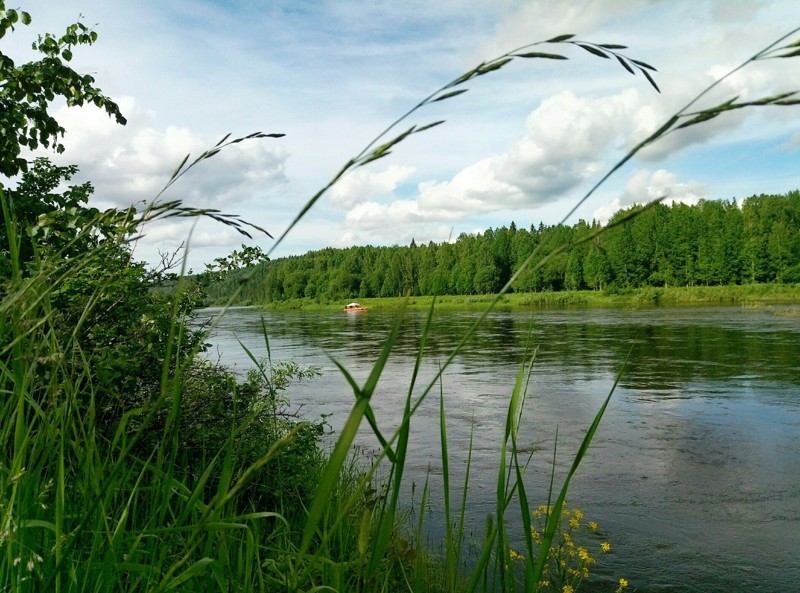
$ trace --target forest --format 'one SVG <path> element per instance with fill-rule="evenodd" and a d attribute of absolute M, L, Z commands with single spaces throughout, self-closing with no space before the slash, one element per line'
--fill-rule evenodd
<path fill-rule="evenodd" d="M 514 282 L 512 291 L 523 292 L 574 290 L 614 290 L 642 287 L 708 286 L 800 282 L 800 190 L 781 195 L 757 195 L 738 201 L 701 200 L 696 206 L 679 203 L 671 205 L 634 206 L 616 213 L 603 233 L 598 222 L 520 227 L 514 223 L 476 235 L 463 233 L 453 242 L 387 247 L 357 246 L 346 249 L 326 249 L 267 262 L 246 270 L 250 281 L 239 287 L 240 274 L 207 286 L 211 302 L 221 302 L 238 287 L 242 302 L 261 303 L 303 298 L 327 301 L 340 299 L 402 296 L 409 291 L 415 295 L 470 295 L 495 293 L 508 282 L 528 255 L 537 250 L 546 261 L 538 268 L 526 268 Z M 635 215 L 627 223 L 614 226 L 615 222 Z"/>

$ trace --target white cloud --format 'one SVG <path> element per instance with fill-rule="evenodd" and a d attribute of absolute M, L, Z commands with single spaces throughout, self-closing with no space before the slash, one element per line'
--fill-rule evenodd
<path fill-rule="evenodd" d="M 351 208 L 356 205 L 393 192 L 397 189 L 398 185 L 407 179 L 414 173 L 415 168 L 407 166 L 392 165 L 382 171 L 376 172 L 366 169 L 359 169 L 349 174 L 342 179 L 331 189 L 330 200 L 333 205 L 344 208 Z"/>
<path fill-rule="evenodd" d="M 346 221 L 350 227 L 373 230 L 382 227 L 419 222 L 454 222 L 474 214 L 540 206 L 560 199 L 570 190 L 599 173 L 607 162 L 609 153 L 615 154 L 632 127 L 646 125 L 649 107 L 641 104 L 638 91 L 630 90 L 609 97 L 581 98 L 567 90 L 545 100 L 528 116 L 526 135 L 515 143 L 504 153 L 483 159 L 462 169 L 448 181 L 423 181 L 418 186 L 418 195 L 413 199 L 397 199 L 388 203 L 373 201 L 358 203 L 347 215 Z"/>
<path fill-rule="evenodd" d="M 126 96 L 120 103 L 121 110 L 127 115 L 129 124 L 123 128 L 96 108 L 61 108 L 56 116 L 68 132 L 65 136 L 69 159 L 79 165 L 83 177 L 91 180 L 96 189 L 94 203 L 123 207 L 144 201 L 150 202 L 165 186 L 178 165 L 190 154 L 189 162 L 214 146 L 221 138 L 212 138 L 184 126 L 169 125 L 162 129 L 155 128 L 156 114 L 139 108 L 135 99 Z M 285 171 L 288 152 L 282 148 L 279 139 L 256 139 L 245 141 L 226 147 L 216 155 L 199 163 L 176 183 L 165 196 L 169 199 L 183 199 L 185 204 L 197 207 L 225 208 L 263 196 L 271 189 L 287 182 Z"/>
<path fill-rule="evenodd" d="M 357 244 L 359 237 L 355 231 L 349 230 L 343 233 L 336 241 L 334 241 L 333 247 L 340 248 L 345 248 L 350 247 Z"/>
<path fill-rule="evenodd" d="M 447 181 L 431 180 L 420 182 L 413 199 L 385 195 L 392 190 L 402 168 L 377 174 L 362 173 L 337 195 L 338 203 L 351 207 L 346 216 L 345 225 L 348 229 L 391 234 L 405 234 L 405 228 L 424 223 L 458 222 L 477 215 L 534 208 L 561 200 L 577 188 L 599 178 L 628 148 L 647 136 L 667 118 L 668 105 L 652 101 L 653 93 L 648 90 L 628 89 L 612 95 L 582 98 L 569 91 L 562 91 L 544 100 L 527 118 L 525 136 L 512 144 L 505 152 L 485 158 L 465 167 Z M 677 183 L 674 174 L 661 169 L 653 173 L 641 170 L 635 174 L 621 197 L 597 211 L 595 217 L 606 220 L 614 211 L 636 202 L 645 202 L 666 194 L 679 201 L 690 201 L 708 193 L 707 187 L 695 182 Z M 677 133 L 649 155 L 648 159 L 676 153 L 716 132 L 715 125 Z M 721 123 L 716 128 L 739 124 L 734 115 L 733 121 Z M 358 200 L 355 196 L 374 196 L 374 199 Z"/>
<path fill-rule="evenodd" d="M 150 242 L 166 244 L 170 246 L 175 246 L 187 243 L 194 248 L 213 246 L 234 246 L 243 243 L 246 238 L 230 227 L 208 221 L 189 219 L 178 221 L 161 221 L 149 224 L 144 229 L 144 235 Z"/>
<path fill-rule="evenodd" d="M 663 203 L 670 205 L 676 203 L 695 204 L 708 195 L 708 188 L 704 184 L 694 181 L 683 183 L 676 182 L 676 174 L 664 169 L 659 169 L 651 173 L 648 169 L 640 169 L 631 176 L 622 194 L 609 203 L 594 211 L 594 219 L 605 224 L 617 211 L 635 204 L 645 204 L 657 199 L 664 198 Z"/>
<path fill-rule="evenodd" d="M 31 0 L 36 31 L 59 30 L 83 11 L 88 24 L 97 23 L 101 38 L 96 47 L 76 51 L 75 69 L 91 73 L 110 96 L 117 98 L 130 123 L 122 129 L 97 108 L 60 110 L 57 117 L 67 128 L 67 152 L 58 162 L 76 162 L 97 189 L 95 205 L 123 205 L 153 197 L 188 151 L 195 155 L 212 146 L 226 130 L 287 132 L 286 139 L 243 143 L 200 165 L 177 183 L 165 197 L 239 214 L 277 233 L 345 159 L 429 91 L 479 62 L 521 44 L 563 33 L 575 33 L 579 38 L 630 45 L 625 53 L 655 65 L 662 94 L 655 93 L 641 75 L 631 76 L 612 60 L 601 60 L 574 47 L 541 48 L 568 54 L 570 61 L 527 60 L 471 82 L 467 96 L 430 106 L 425 115 L 448 123 L 403 145 L 384 163 L 397 163 L 382 170 L 362 169 L 342 180 L 281 245 L 280 253 L 298 253 L 334 244 L 401 243 L 492 225 L 559 220 L 581 193 L 619 158 L 716 77 L 779 36 L 796 15 L 795 3 L 752 0 L 745 9 L 730 0 L 607 0 L 479 2 L 416 2 L 400 7 L 378 2 L 366 9 L 354 1 L 323 3 L 314 11 L 244 2 L 226 7 L 183 0 L 167 3 L 144 0 L 131 9 L 116 3 L 99 3 L 87 11 L 80 0 Z M 735 112 L 670 135 L 638 156 L 639 166 L 674 171 L 677 179 L 703 179 L 717 195 L 721 186 L 743 193 L 761 190 L 764 180 L 719 166 L 700 176 L 698 161 L 731 158 L 741 164 L 747 141 L 759 141 L 759 151 L 789 144 L 796 108 L 770 108 Z M 788 60 L 771 60 L 746 68 L 703 100 L 705 107 L 738 94 L 744 99 L 800 86 L 800 71 Z M 197 254 L 217 256 L 237 245 L 240 238 L 208 222 L 219 247 L 198 247 Z M 797 159 L 786 149 L 779 156 L 787 189 L 796 186 Z M 185 226 L 150 237 L 166 243 L 185 239 Z M 149 41 L 133 54 L 129 48 L 146 28 Z M 642 191 L 660 186 L 655 173 L 646 175 Z M 601 204 L 598 195 L 585 207 L 589 212 Z M 722 154 L 707 140 L 726 143 Z M 236 22 L 238 35 L 226 34 Z"/>

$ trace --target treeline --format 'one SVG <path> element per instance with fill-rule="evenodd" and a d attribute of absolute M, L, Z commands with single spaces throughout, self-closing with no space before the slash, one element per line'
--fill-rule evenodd
<path fill-rule="evenodd" d="M 745 198 L 743 202 L 706 200 L 696 205 L 677 204 L 633 207 L 615 213 L 612 222 L 645 209 L 631 220 L 585 241 L 601 227 L 597 222 L 520 228 L 513 224 L 476 235 L 463 234 L 453 243 L 384 247 L 327 248 L 302 255 L 271 261 L 246 271 L 249 281 L 241 288 L 240 301 L 256 303 L 301 298 L 324 300 L 398 296 L 410 290 L 416 295 L 446 294 L 455 295 L 496 293 L 535 249 L 543 258 L 565 245 L 570 248 L 550 257 L 539 268 L 528 267 L 513 284 L 514 291 L 529 292 L 592 289 L 609 290 L 648 286 L 659 287 L 777 282 L 800 283 L 800 192 L 794 191 L 784 195 L 762 195 Z M 212 301 L 224 300 L 240 282 L 233 276 L 225 282 L 209 285 L 207 294 Z"/>

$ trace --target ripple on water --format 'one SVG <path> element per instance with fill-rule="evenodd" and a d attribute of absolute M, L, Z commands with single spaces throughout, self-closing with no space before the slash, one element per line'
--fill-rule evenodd
<path fill-rule="evenodd" d="M 793 591 L 800 579 L 800 369 L 798 362 L 799 324 L 758 310 L 718 307 L 676 309 L 506 312 L 490 315 L 477 335 L 442 376 L 454 483 L 463 478 L 471 432 L 474 439 L 468 516 L 474 529 L 479 531 L 487 513 L 493 512 L 498 454 L 508 399 L 529 338 L 539 349 L 519 438 L 534 454 L 526 476 L 531 500 L 545 500 L 552 469 L 559 479 L 634 344 L 628 364 L 586 459 L 572 483 L 570 501 L 598 520 L 615 547 L 598 572 L 598 590 L 606 590 L 622 575 L 640 592 Z M 353 402 L 352 392 L 326 356 L 325 349 L 363 382 L 393 322 L 393 315 L 373 312 L 356 320 L 332 314 L 264 313 L 274 360 L 291 359 L 323 367 L 323 377 L 298 387 L 293 396 L 309 416 L 331 412 L 330 424 L 337 430 Z M 412 313 L 372 401 L 382 428 L 398 423 L 425 315 Z M 442 518 L 435 497 L 442 463 L 438 459 L 438 384 L 412 425 L 412 452 L 407 477 L 421 486 L 431 467 L 432 521 Z M 250 364 L 237 342 L 238 338 L 261 357 L 265 352 L 259 312 L 241 308 L 224 317 L 210 341 L 219 348 L 222 361 L 244 370 Z M 426 385 L 476 316 L 471 312 L 439 311 L 436 316 L 417 392 Z M 559 435 L 556 468 L 551 463 L 556 427 Z M 376 444 L 366 431 L 358 442 L 369 448 Z"/>

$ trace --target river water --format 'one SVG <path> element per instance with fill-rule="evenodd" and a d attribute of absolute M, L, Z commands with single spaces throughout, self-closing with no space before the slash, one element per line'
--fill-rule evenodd
<path fill-rule="evenodd" d="M 630 358 L 586 458 L 573 480 L 568 501 L 600 524 L 603 537 L 612 543 L 612 552 L 600 560 L 594 590 L 607 590 L 622 575 L 640 592 L 787 592 L 800 589 L 800 316 L 781 315 L 782 308 L 690 307 L 682 308 L 498 311 L 491 314 L 442 376 L 453 483 L 463 478 L 470 435 L 474 434 L 468 513 L 477 540 L 486 514 L 493 513 L 498 454 L 506 416 L 506 406 L 527 347 L 538 346 L 520 437 L 524 448 L 536 451 L 525 478 L 531 501 L 545 502 L 557 429 L 556 479 L 564 475 L 584 434 L 630 352 Z M 267 327 L 272 358 L 320 367 L 322 376 L 291 388 L 292 403 L 311 419 L 325 413 L 334 431 L 342 425 L 354 395 L 330 358 L 339 361 L 362 384 L 394 322 L 394 313 L 278 313 L 239 308 L 227 311 L 210 337 L 210 355 L 241 372 L 252 366 L 239 341 L 260 357 L 266 355 L 261 318 Z M 407 312 L 400 337 L 372 400 L 381 429 L 390 434 L 400 418 L 426 314 Z M 419 487 L 429 475 L 435 492 L 441 470 L 437 385 L 414 419 L 407 477 Z M 447 310 L 436 312 L 416 393 L 428 383 L 479 313 Z M 431 513 L 434 537 L 442 503 L 433 495 Z M 376 442 L 365 425 L 359 444 L 374 449 Z M 214 317 L 219 311 L 210 309 L 200 313 Z"/>

